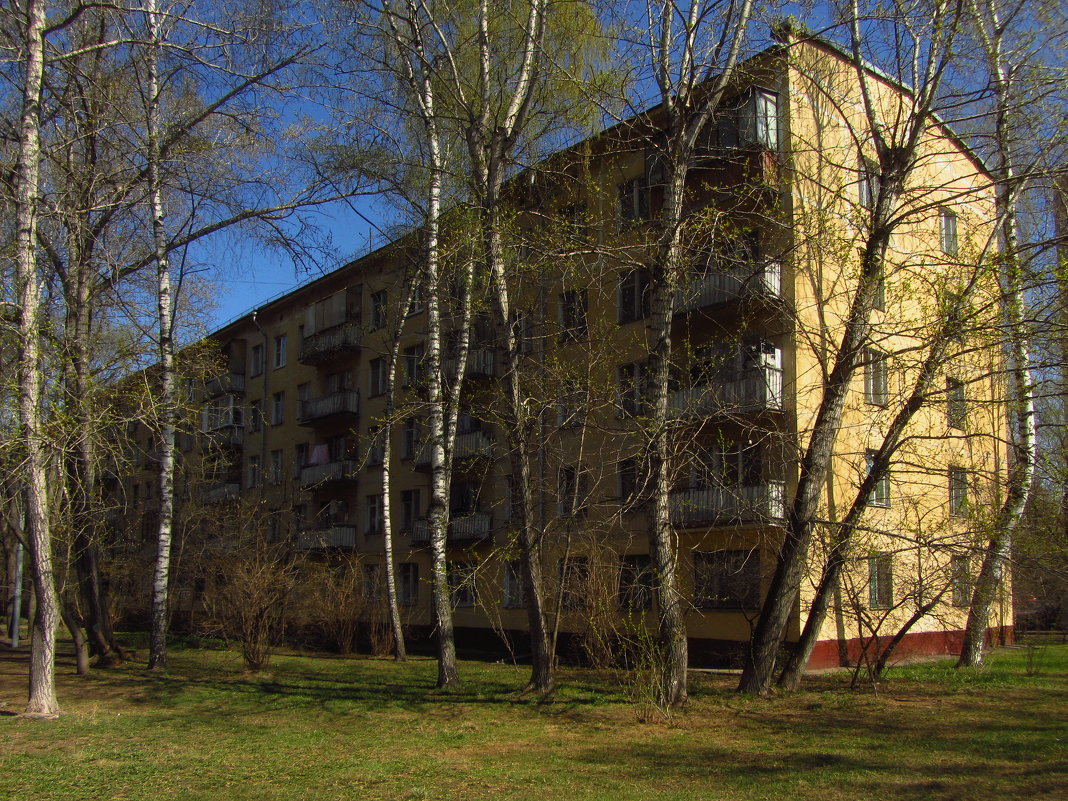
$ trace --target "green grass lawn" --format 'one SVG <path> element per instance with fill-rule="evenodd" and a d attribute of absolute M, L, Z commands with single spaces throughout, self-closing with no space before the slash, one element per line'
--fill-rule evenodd
<path fill-rule="evenodd" d="M 1051 645 L 1032 651 L 1020 647 L 995 653 L 980 673 L 958 673 L 946 661 L 894 669 L 878 687 L 851 692 L 842 674 L 813 676 L 802 692 L 765 700 L 734 695 L 735 677 L 693 673 L 692 702 L 670 721 L 640 722 L 621 674 L 563 670 L 555 702 L 541 705 L 515 695 L 527 677 L 524 667 L 462 662 L 463 686 L 448 693 L 434 691 L 435 664 L 419 657 L 403 665 L 378 659 L 276 655 L 268 675 L 243 675 L 239 654 L 218 650 L 173 649 L 169 672 L 150 675 L 134 662 L 79 679 L 67 658 L 61 659 L 59 692 L 64 714 L 54 722 L 16 718 L 25 701 L 25 654 L 0 650 L 0 700 L 8 714 L 0 716 L 0 799 L 152 799 L 316 799 L 612 799 L 818 799 L 822 801 L 881 799 L 1068 799 L 1068 646 Z"/>

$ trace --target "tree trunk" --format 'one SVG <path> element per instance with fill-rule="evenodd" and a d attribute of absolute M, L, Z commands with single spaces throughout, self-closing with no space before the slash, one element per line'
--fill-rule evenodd
<path fill-rule="evenodd" d="M 71 635 L 76 659 L 76 671 L 78 675 L 87 675 L 89 671 L 89 654 L 88 649 L 81 625 L 69 604 L 63 603 L 61 607 L 62 618 Z"/>
<path fill-rule="evenodd" d="M 994 141 L 999 165 L 995 171 L 996 201 L 1005 267 L 1005 323 L 1007 327 L 1010 392 L 1008 407 L 1012 422 L 1011 450 L 1012 454 L 1006 496 L 992 525 L 990 538 L 984 550 L 982 565 L 974 589 L 957 667 L 977 667 L 982 664 L 984 647 L 992 609 L 997 600 L 1011 552 L 1014 535 L 1029 498 L 1035 469 L 1037 432 L 1034 383 L 1030 370 L 1030 346 L 1025 319 L 1025 291 L 1018 235 L 1016 202 L 1023 184 L 1017 180 L 1011 143 L 1014 129 L 1010 107 L 1011 71 L 1002 51 L 1005 30 L 992 3 L 988 9 L 993 32 L 988 34 L 982 20 L 977 20 L 994 85 L 996 101 Z"/>
<path fill-rule="evenodd" d="M 146 8 L 149 30 L 149 41 L 146 54 L 148 62 L 147 133 L 150 206 L 154 252 L 157 274 L 157 300 L 161 430 L 159 438 L 160 456 L 159 463 L 160 503 L 156 561 L 153 577 L 152 622 L 148 669 L 164 669 L 167 663 L 168 603 L 174 500 L 175 441 L 177 414 L 177 391 L 174 366 L 173 313 L 174 309 L 166 237 L 160 140 L 161 134 L 160 106 L 159 55 L 162 44 L 162 19 L 154 0 L 149 0 Z"/>
<path fill-rule="evenodd" d="M 60 616 L 54 576 L 46 469 L 47 449 L 42 429 L 41 410 L 43 397 L 39 342 L 42 316 L 41 282 L 37 274 L 36 247 L 40 163 L 40 112 L 44 65 L 45 9 L 42 0 L 27 0 L 23 43 L 25 50 L 16 180 L 15 214 L 16 230 L 16 283 L 20 301 L 18 370 L 19 416 L 25 448 L 24 465 L 27 530 L 34 586 L 37 600 L 33 624 L 27 714 L 49 716 L 58 714 L 54 678 L 55 632 Z"/>

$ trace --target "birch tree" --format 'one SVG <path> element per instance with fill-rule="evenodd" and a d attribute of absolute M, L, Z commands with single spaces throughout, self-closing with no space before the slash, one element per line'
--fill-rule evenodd
<path fill-rule="evenodd" d="M 671 488 L 670 465 L 674 449 L 669 425 L 668 404 L 672 347 L 671 322 L 675 312 L 675 295 L 686 274 L 683 240 L 688 191 L 687 176 L 694 157 L 697 140 L 718 107 L 733 77 L 748 34 L 753 5 L 747 0 L 725 6 L 712 2 L 678 3 L 668 0 L 648 6 L 646 36 L 650 71 L 654 76 L 661 106 L 653 116 L 663 127 L 663 144 L 659 154 L 664 167 L 664 201 L 655 219 L 649 266 L 651 304 L 649 376 L 649 404 L 652 423 L 647 442 L 652 523 L 650 549 L 658 614 L 658 633 L 662 664 L 657 693 L 661 706 L 678 707 L 687 701 L 687 669 L 688 655 L 684 600 L 678 582 L 679 558 L 678 541 L 671 523 L 668 501 Z"/>
<path fill-rule="evenodd" d="M 42 284 L 37 265 L 37 234 L 41 163 L 41 108 L 46 46 L 46 11 L 44 2 L 28 0 L 24 8 L 12 9 L 18 31 L 23 70 L 20 77 L 21 107 L 18 131 L 15 195 L 15 278 L 20 308 L 18 324 L 18 370 L 20 438 L 25 450 L 25 488 L 27 531 L 33 581 L 37 602 L 32 627 L 31 658 L 27 715 L 52 716 L 59 712 L 54 683 L 55 632 L 60 616 L 55 586 L 49 508 L 49 490 L 46 477 L 46 441 L 42 426 L 42 377 L 39 346 L 44 318 L 42 302 Z"/>
<path fill-rule="evenodd" d="M 738 689 L 766 695 L 774 679 L 777 654 L 809 565 L 808 557 L 843 418 L 848 392 L 871 340 L 873 307 L 887 268 L 891 236 L 915 211 L 901 201 L 921 156 L 921 146 L 931 126 L 944 75 L 954 60 L 953 41 L 961 13 L 958 4 L 938 2 L 918 10 L 899 3 L 884 17 L 864 9 L 854 0 L 845 11 L 844 28 L 848 33 L 851 70 L 859 90 L 862 113 L 856 136 L 858 147 L 870 141 L 874 144 L 874 161 L 863 169 L 869 171 L 870 200 L 866 206 L 859 246 L 859 273 L 840 332 L 829 334 L 829 358 L 814 418 L 801 447 L 796 494 L 788 509 L 783 540 L 779 549 L 775 571 L 762 606 Z M 888 38 L 910 43 L 901 50 L 891 52 L 889 58 L 912 84 L 912 90 L 901 95 L 901 109 L 887 120 L 877 105 L 874 76 L 865 57 L 880 24 L 885 25 Z"/>

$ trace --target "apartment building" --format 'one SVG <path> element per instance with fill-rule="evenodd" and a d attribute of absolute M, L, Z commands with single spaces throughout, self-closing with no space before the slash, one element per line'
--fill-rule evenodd
<path fill-rule="evenodd" d="M 798 460 L 822 396 L 825 377 L 855 286 L 867 210 L 876 194 L 856 72 L 833 47 L 814 42 L 766 51 L 746 64 L 720 115 L 709 125 L 690 175 L 689 277 L 678 287 L 672 328 L 674 362 L 668 424 L 677 443 L 670 511 L 678 540 L 693 664 L 723 664 L 747 642 L 771 573 L 798 475 Z M 531 455 L 553 630 L 580 648 L 654 626 L 648 544 L 650 521 L 642 467 L 642 442 L 651 424 L 645 390 L 648 353 L 648 221 L 661 203 L 662 166 L 655 151 L 656 110 L 549 160 L 552 168 L 524 173 L 512 182 L 517 221 L 512 250 L 524 298 L 511 324 L 522 337 L 524 382 L 539 424 L 539 448 Z M 262 517 L 264 536 L 286 539 L 312 559 L 358 554 L 370 600 L 381 598 L 385 510 L 382 476 L 384 448 L 392 454 L 390 518 L 402 615 L 414 632 L 432 629 L 428 525 L 429 455 L 424 436 L 425 287 L 411 287 L 418 243 L 405 238 L 311 282 L 212 333 L 225 364 L 198 392 L 201 430 L 181 450 L 209 467 L 187 499 L 209 509 L 244 503 Z M 954 332 L 954 355 L 913 421 L 887 477 L 867 500 L 862 535 L 811 664 L 837 664 L 840 649 L 895 630 L 922 600 L 937 592 L 942 601 L 912 627 L 902 650 L 950 650 L 963 623 L 981 509 L 996 502 L 1006 467 L 1004 410 L 999 401 L 999 349 L 969 330 Z M 975 294 L 974 329 L 997 312 L 975 257 L 991 234 L 993 192 L 982 166 L 943 125 L 931 124 L 904 193 L 863 368 L 847 403 L 824 501 L 826 510 L 790 636 L 798 636 L 826 549 L 884 435 L 908 394 L 947 298 L 968 286 Z M 487 303 L 479 303 L 457 433 L 447 545 L 459 644 L 491 643 L 503 632 L 521 638 L 527 621 L 512 541 L 508 460 L 498 419 L 499 339 Z M 903 106 L 905 91 L 874 71 L 866 77 L 889 126 Z M 150 520 L 150 471 L 131 478 L 132 520 Z M 385 437 L 387 370 L 397 352 L 396 424 Z M 455 357 L 448 325 L 444 370 L 455 374 Z"/>

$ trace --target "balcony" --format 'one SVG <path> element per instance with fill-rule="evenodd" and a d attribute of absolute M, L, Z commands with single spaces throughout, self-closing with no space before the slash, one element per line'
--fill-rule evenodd
<path fill-rule="evenodd" d="M 494 443 L 493 439 L 484 431 L 479 430 L 457 434 L 454 449 L 454 459 L 487 458 L 492 456 Z"/>
<path fill-rule="evenodd" d="M 701 416 L 738 414 L 765 411 L 781 411 L 783 407 L 783 372 L 781 368 L 765 366 L 747 370 L 729 380 L 674 391 L 669 395 L 668 402 L 669 413 L 673 416 Z"/>
<path fill-rule="evenodd" d="M 360 348 L 360 329 L 356 322 L 346 322 L 321 331 L 307 335 L 303 338 L 297 359 L 303 364 L 314 365 L 320 364 L 346 353 L 357 353 Z"/>
<path fill-rule="evenodd" d="M 768 299 L 781 297 L 781 263 L 777 261 L 766 261 L 761 264 L 753 265 L 729 271 L 714 271 L 692 275 L 688 283 L 677 291 L 675 299 L 675 313 L 684 313 L 726 304 L 744 299 L 759 298 Z"/>
<path fill-rule="evenodd" d="M 299 482 L 303 488 L 326 486 L 334 484 L 357 481 L 360 464 L 354 460 L 338 460 L 320 464 L 304 466 L 300 471 Z"/>
<path fill-rule="evenodd" d="M 492 517 L 490 513 L 474 512 L 451 520 L 448 527 L 447 545 L 461 547 L 484 541 L 492 537 Z M 412 529 L 410 543 L 412 547 L 428 547 L 431 543 L 431 532 L 429 522 L 426 518 L 421 518 L 415 521 Z"/>
<path fill-rule="evenodd" d="M 465 378 L 495 377 L 495 370 L 496 352 L 491 348 L 480 348 L 472 347 L 469 352 Z M 443 361 L 446 375 L 454 375 L 457 370 L 457 358 L 447 358 Z"/>
<path fill-rule="evenodd" d="M 225 482 L 210 485 L 203 490 L 200 497 L 203 503 L 208 504 L 212 504 L 221 503 L 234 500 L 239 496 L 241 488 L 240 484 L 235 482 Z"/>
<path fill-rule="evenodd" d="M 730 486 L 697 488 L 674 492 L 669 495 L 669 509 L 672 524 L 679 528 L 699 527 L 715 525 L 730 525 L 747 522 L 762 522 L 772 520 L 781 520 L 785 515 L 785 483 L 780 481 L 771 481 L 755 486 Z"/>
<path fill-rule="evenodd" d="M 244 428 L 236 423 L 228 423 L 205 431 L 204 435 L 207 445 L 217 448 L 241 448 L 244 443 Z"/>
<path fill-rule="evenodd" d="M 431 535 L 429 521 L 427 518 L 418 518 L 413 523 L 410 541 L 411 547 L 426 547 L 430 545 Z"/>
<path fill-rule="evenodd" d="M 304 528 L 298 531 L 295 547 L 299 550 L 308 550 L 334 548 L 352 549 L 356 547 L 356 524 L 347 522 L 337 522 L 325 526 Z"/>
<path fill-rule="evenodd" d="M 297 421 L 304 426 L 322 420 L 342 416 L 357 416 L 359 409 L 359 394 L 357 390 L 342 390 L 316 398 L 300 401 Z"/>
<path fill-rule="evenodd" d="M 450 521 L 448 532 L 448 541 L 450 545 L 466 545 L 476 543 L 492 537 L 492 517 L 489 513 L 475 512 L 464 516 L 455 518 Z"/>
<path fill-rule="evenodd" d="M 245 375 L 231 371 L 214 377 L 206 381 L 204 388 L 204 396 L 209 399 L 227 395 L 242 395 L 245 390 Z"/>

